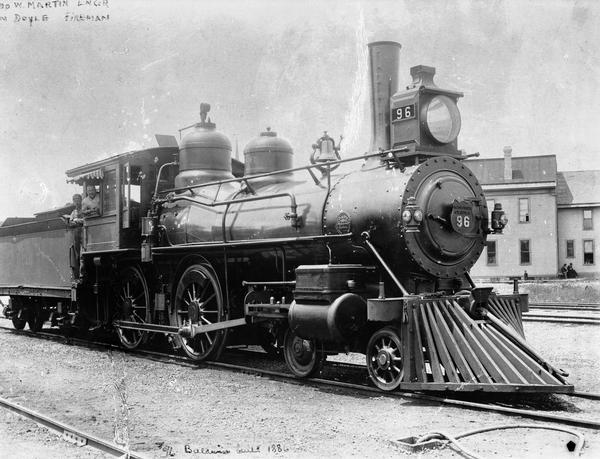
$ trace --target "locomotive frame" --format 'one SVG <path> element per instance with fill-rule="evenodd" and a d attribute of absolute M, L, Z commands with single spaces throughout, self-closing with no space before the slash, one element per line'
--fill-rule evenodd
<path fill-rule="evenodd" d="M 397 96 L 397 76 L 375 75 L 379 68 L 396 73 L 398 45 L 392 42 L 370 43 L 372 74 L 373 97 L 374 143 L 371 154 L 341 160 L 338 147 L 326 133 L 313 146 L 312 165 L 291 167 L 291 150 L 270 131 L 247 151 L 247 175 L 242 172 L 244 165 L 231 158 L 231 146 L 207 116 L 210 106 L 201 105 L 201 120 L 178 147 L 161 147 L 130 152 L 66 171 L 70 182 L 101 185 L 102 215 L 85 218 L 81 278 L 67 278 L 68 266 L 75 272 L 79 261 L 67 258 L 70 228 L 60 237 L 65 257 L 54 254 L 62 268 L 36 280 L 37 286 L 26 287 L 19 281 L 31 274 L 28 268 L 2 280 L 0 294 L 12 296 L 7 312 L 18 329 L 27 321 L 35 332 L 48 317 L 55 324 L 82 329 L 102 325 L 115 329 L 123 346 L 133 350 L 153 334 L 164 334 L 192 360 L 218 359 L 226 343 L 259 344 L 271 354 L 283 353 L 290 370 L 300 378 L 317 373 L 328 353 L 364 352 L 370 378 L 379 389 L 521 392 L 572 392 L 563 371 L 551 366 L 525 342 L 520 313 L 527 309 L 527 295 L 496 295 L 489 289 L 476 287 L 468 272 L 482 251 L 487 232 L 500 232 L 506 221 L 497 203 L 489 223 L 485 197 L 475 177 L 461 161 L 466 157 L 456 149 L 456 137 L 436 148 L 412 133 L 420 124 L 427 133 L 437 127 L 426 119 L 434 97 L 443 95 L 442 103 L 454 103 L 462 94 L 433 87 L 432 67 L 413 67 L 413 84 L 407 92 L 413 105 L 411 138 L 402 143 L 392 113 L 406 97 Z M 0 264 L 18 263 L 18 253 L 49 250 L 56 240 L 49 237 L 62 209 L 34 221 L 0 228 Z M 345 174 L 336 170 L 341 164 L 362 165 Z"/>

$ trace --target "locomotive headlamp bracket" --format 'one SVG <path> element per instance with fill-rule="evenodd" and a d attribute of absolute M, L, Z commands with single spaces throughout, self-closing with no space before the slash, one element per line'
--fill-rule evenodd
<path fill-rule="evenodd" d="M 491 214 L 491 232 L 495 234 L 502 234 L 503 230 L 508 222 L 508 220 L 502 208 L 502 203 L 494 203 L 494 209 Z"/>

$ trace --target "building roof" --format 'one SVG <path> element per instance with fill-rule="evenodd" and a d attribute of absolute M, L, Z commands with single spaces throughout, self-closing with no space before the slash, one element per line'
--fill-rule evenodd
<path fill-rule="evenodd" d="M 480 182 L 484 185 L 498 184 L 517 183 L 548 182 L 555 182 L 557 173 L 556 159 L 556 155 L 546 155 L 542 156 L 511 157 L 512 169 L 512 180 L 504 180 L 504 170 L 505 158 L 481 159 L 473 159 L 467 160 L 467 165 L 475 174 Z"/>
<path fill-rule="evenodd" d="M 563 207 L 593 205 L 600 205 L 600 170 L 593 170 L 589 171 L 570 171 L 557 173 L 557 181 L 556 194 L 557 206 Z"/>

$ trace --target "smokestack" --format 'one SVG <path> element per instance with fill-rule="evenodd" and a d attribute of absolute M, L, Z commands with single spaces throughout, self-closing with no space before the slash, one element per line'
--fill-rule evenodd
<path fill-rule="evenodd" d="M 504 180 L 512 180 L 512 159 L 511 155 L 512 149 L 510 146 L 506 146 L 503 148 L 504 156 Z"/>
<path fill-rule="evenodd" d="M 400 44 L 392 41 L 381 41 L 369 43 L 369 65 L 371 89 L 371 106 L 372 130 L 371 151 L 381 148 L 385 150 L 390 148 L 390 98 L 398 90 L 398 75 Z"/>

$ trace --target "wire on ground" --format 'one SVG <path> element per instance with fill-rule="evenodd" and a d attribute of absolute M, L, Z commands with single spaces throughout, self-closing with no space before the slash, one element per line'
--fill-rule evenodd
<path fill-rule="evenodd" d="M 536 429 L 551 430 L 569 433 L 577 438 L 577 442 L 573 446 L 572 450 L 576 456 L 579 456 L 584 445 L 584 436 L 580 433 L 576 431 L 556 426 L 529 424 L 519 424 L 517 425 L 500 425 L 471 430 L 454 436 L 442 431 L 433 431 L 419 437 L 410 437 L 398 440 L 398 442 L 401 446 L 410 450 L 414 451 L 428 447 L 435 447 L 440 445 L 440 442 L 446 441 L 443 445 L 450 443 L 462 454 L 467 457 L 474 459 L 481 459 L 481 455 L 480 457 L 459 443 L 458 439 L 473 435 L 496 430 L 518 429 L 519 428 Z"/>

